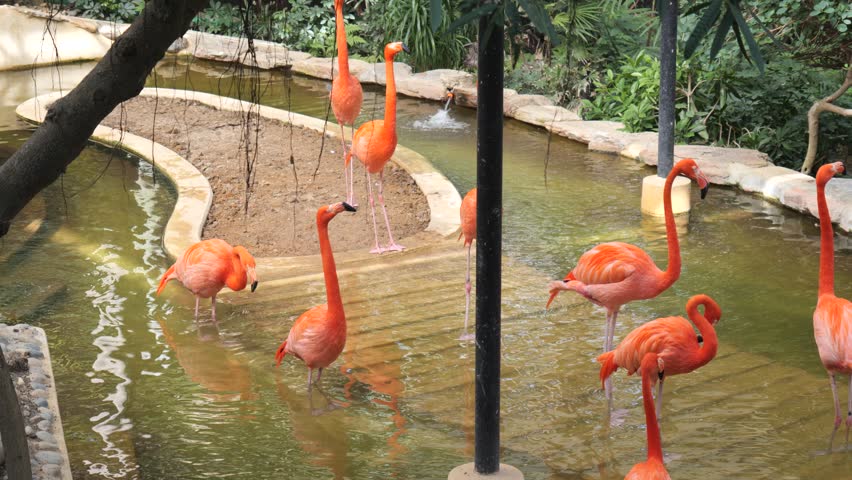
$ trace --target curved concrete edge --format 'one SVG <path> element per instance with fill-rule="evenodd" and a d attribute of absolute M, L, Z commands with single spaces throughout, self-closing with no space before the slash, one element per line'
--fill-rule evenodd
<path fill-rule="evenodd" d="M 175 152 L 155 142 L 117 129 L 99 125 L 91 135 L 91 140 L 110 146 L 114 146 L 130 152 L 151 163 L 166 175 L 174 183 L 178 196 L 174 210 L 165 228 L 163 239 L 164 248 L 171 257 L 176 258 L 191 245 L 201 240 L 201 235 L 213 198 L 212 188 L 206 178 L 189 162 Z M 61 97 L 61 93 L 52 93 L 32 98 L 19 105 L 15 111 L 18 116 L 28 121 L 42 124 L 47 112 L 47 107 Z"/>
<path fill-rule="evenodd" d="M 94 141 L 126 150 L 144 159 L 163 171 L 176 187 L 178 198 L 163 235 L 164 248 L 171 257 L 176 258 L 191 245 L 199 241 L 212 203 L 213 193 L 208 181 L 193 165 L 175 152 L 155 142 L 117 129 L 99 125 L 91 137 Z M 449 237 L 455 234 L 460 226 L 459 210 L 462 198 L 450 181 L 439 172 L 422 155 L 399 145 L 391 160 L 410 175 L 426 197 L 430 211 L 430 221 L 425 231 L 443 237 Z M 155 88 L 145 88 L 139 95 L 144 96 L 193 101 L 223 110 L 242 111 L 258 107 L 249 102 L 196 91 Z M 259 114 L 264 117 L 306 128 L 334 137 L 338 137 L 336 124 L 311 117 L 267 106 L 259 106 Z M 16 110 L 17 115 L 29 121 L 43 123 L 49 105 L 62 97 L 61 93 L 50 93 L 33 98 L 19 105 Z"/>
<path fill-rule="evenodd" d="M 398 145 L 391 161 L 407 172 L 413 179 L 426 197 L 430 211 L 430 221 L 425 231 L 445 237 L 454 235 L 460 226 L 459 210 L 461 203 L 460 194 L 446 177 L 434 168 L 426 158 L 411 149 Z M 340 130 L 337 124 L 312 117 L 272 107 L 255 105 L 250 102 L 197 91 L 156 88 L 146 88 L 139 95 L 144 96 L 158 96 L 162 99 L 180 99 L 193 101 L 222 110 L 246 112 L 249 108 L 257 108 L 261 116 L 287 124 L 310 129 L 338 139 Z M 351 141 L 347 131 L 346 140 Z"/>

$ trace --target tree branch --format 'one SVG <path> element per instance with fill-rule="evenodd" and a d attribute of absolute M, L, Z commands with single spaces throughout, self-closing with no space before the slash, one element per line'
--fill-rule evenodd
<path fill-rule="evenodd" d="M 79 85 L 49 108 L 44 123 L 38 127 L 28 141 L 6 162 L 0 168 L 0 238 L 6 234 L 13 219 L 36 194 L 56 180 L 83 149 L 97 125 L 120 103 L 136 96 L 144 86 L 147 77 L 155 65 L 164 55 L 171 43 L 187 31 L 195 15 L 207 6 L 209 0 L 148 0 L 144 9 L 124 34 L 119 37 L 101 60 Z"/>
<path fill-rule="evenodd" d="M 803 165 L 802 164 L 801 173 L 809 174 L 811 171 L 816 158 L 818 146 L 819 124 L 819 116 L 823 111 L 827 111 L 845 116 L 852 116 L 852 109 L 844 109 L 832 104 L 840 97 L 852 86 L 852 56 L 850 56 L 848 69 L 843 83 L 840 88 L 829 96 L 821 100 L 815 102 L 808 112 L 808 130 L 809 136 L 808 147 Z"/>

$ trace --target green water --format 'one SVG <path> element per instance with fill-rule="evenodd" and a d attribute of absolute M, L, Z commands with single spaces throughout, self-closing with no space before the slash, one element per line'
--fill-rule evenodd
<path fill-rule="evenodd" d="M 0 251 L 10 255 L 0 267 L 0 315 L 44 327 L 50 340 L 64 425 L 75 478 L 247 478 L 444 479 L 447 471 L 470 458 L 468 432 L 398 395 L 402 389 L 415 390 L 424 381 L 407 353 L 368 379 L 352 373 L 349 406 L 324 415 L 312 416 L 303 385 L 304 368 L 292 362 L 277 375 L 268 357 L 277 342 L 244 318 L 260 312 L 229 304 L 220 305 L 221 330 L 192 326 L 192 299 L 175 286 L 159 300 L 153 294 L 156 281 L 169 262 L 160 248 L 162 230 L 174 202 L 174 191 L 147 164 L 101 147 L 90 147 L 70 168 L 62 183 L 53 184 L 18 221 Z M 713 389 L 752 392 L 753 400 L 731 406 L 750 420 L 720 422 L 714 416 L 697 414 L 694 425 L 664 425 L 663 433 L 695 427 L 694 441 L 676 448 L 671 473 L 704 478 L 735 478 L 736 456 L 748 451 L 762 478 L 810 478 L 850 478 L 849 455 L 812 456 L 824 445 L 832 421 L 830 392 L 814 346 L 810 319 L 816 296 L 818 233 L 815 221 L 754 197 L 715 186 L 704 201 L 696 202 L 680 241 L 685 263 L 680 281 L 657 299 L 629 305 L 619 317 L 617 338 L 649 318 L 682 313 L 686 297 L 699 291 L 712 295 L 724 309 L 719 342 L 735 350 L 766 357 L 820 386 L 783 406 L 783 413 L 763 410 L 759 384 L 715 383 Z M 640 179 L 654 171 L 629 160 L 589 153 L 584 146 L 554 137 L 545 181 L 546 132 L 508 120 L 505 129 L 505 255 L 555 279 L 565 274 L 583 251 L 602 241 L 620 240 L 637 244 L 662 264 L 667 256 L 663 224 L 638 214 Z M 541 412 L 542 451 L 521 451 L 506 443 L 505 459 L 524 469 L 528 479 L 621 478 L 641 454 L 642 430 L 623 432 L 636 440 L 626 451 L 615 441 L 601 442 L 592 431 L 599 414 L 577 401 L 595 388 L 592 346 L 580 354 L 570 348 L 572 341 L 598 345 L 604 320 L 601 310 L 588 308 L 588 338 L 562 338 L 564 309 L 544 332 L 507 338 L 506 398 L 527 393 L 551 399 Z M 464 193 L 475 184 L 474 111 L 454 107 L 450 115 L 465 126 L 458 130 L 424 130 L 414 125 L 438 112 L 437 103 L 399 99 L 399 142 L 425 155 Z M 319 117 L 325 116 L 328 82 L 263 73 L 259 77 L 263 103 Z M 169 59 L 148 86 L 190 88 L 233 96 L 250 88 L 248 80 L 238 88 L 224 65 Z M 28 136 L 25 125 L 13 118 L 12 107 L 30 96 L 59 88 L 49 69 L 43 69 L 34 88 L 28 72 L 0 73 L 0 83 L 19 86 L 0 103 L 0 161 Z M 812 416 L 825 421 L 818 437 L 779 442 L 763 429 Z M 849 238 L 841 234 L 837 240 L 837 286 L 842 293 L 852 278 Z M 511 307 L 540 319 L 547 288 L 532 285 L 530 295 L 514 298 Z M 561 369 L 577 369 L 586 364 L 592 381 L 578 389 L 557 385 Z M 565 345 L 565 356 L 521 362 L 544 341 Z M 473 378 L 460 370 L 472 363 L 472 351 L 444 351 L 448 369 Z M 362 121 L 382 114 L 382 91 L 367 89 Z M 619 451 L 605 468 L 576 453 L 584 448 Z M 343 400 L 345 376 L 332 372 L 324 380 L 329 397 Z M 43 212 L 47 217 L 31 240 L 22 227 Z M 63 81 L 80 76 L 88 66 L 62 67 Z M 716 459 L 701 458 L 707 443 L 717 444 Z M 405 296 L 408 292 L 403 284 L 381 292 Z M 425 347 L 398 342 L 394 350 Z M 804 466 L 793 472 L 787 471 L 788 460 Z M 397 411 L 405 421 L 402 428 L 392 418 Z M 440 300 L 453 304 L 458 290 Z M 290 310 L 305 310 L 297 297 Z M 696 375 L 714 375 L 710 365 Z M 508 402 L 504 414 L 511 418 L 513 405 Z M 392 312 L 373 311 L 376 316 L 394 316 Z M 726 441 L 739 452 L 725 452 Z"/>

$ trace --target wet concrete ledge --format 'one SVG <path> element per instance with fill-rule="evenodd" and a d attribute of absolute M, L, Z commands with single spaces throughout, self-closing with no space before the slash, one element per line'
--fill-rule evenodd
<path fill-rule="evenodd" d="M 800 212 L 817 217 L 815 186 L 813 178 L 793 170 L 773 165 L 767 155 L 754 150 L 695 145 L 676 145 L 675 158 L 694 157 L 712 183 L 737 187 L 746 192 L 757 194 Z M 574 112 L 556 105 L 546 96 L 521 94 L 511 89 L 504 89 L 504 113 L 507 117 L 546 129 L 558 135 L 588 145 L 589 150 L 617 154 L 655 167 L 657 159 L 657 134 L 653 132 L 630 133 L 623 131 L 623 123 L 608 121 L 584 121 Z M 314 57 L 307 53 L 295 51 L 274 42 L 255 41 L 256 56 L 246 55 L 248 45 L 246 39 L 190 31 L 171 46 L 170 53 L 223 62 L 236 62 L 262 69 L 277 69 L 289 64 L 294 72 L 321 79 L 332 79 L 335 59 Z M 442 101 L 447 88 L 454 88 L 456 105 L 473 108 L 477 106 L 476 78 L 471 73 L 453 70 L 436 70 L 413 74 L 411 67 L 397 62 L 394 67 L 398 92 L 410 97 Z M 838 178 L 827 184 L 827 198 L 833 221 L 844 231 L 852 232 L 852 179 Z M 67 16 L 57 16 L 68 25 L 102 37 L 108 41 L 120 35 L 129 26 Z M 385 85 L 384 65 L 351 58 L 350 70 L 362 83 Z M 7 7 L 4 15 L 16 15 L 30 22 L 44 14 L 20 7 Z M 69 34 L 57 40 L 73 42 L 73 37 Z M 14 67 L 0 63 L 0 70 Z M 30 67 L 31 62 L 17 67 Z M 40 33 L 43 29 L 43 24 L 38 27 Z"/>
<path fill-rule="evenodd" d="M 23 324 L 13 326 L 0 323 L 0 343 L 7 358 L 15 358 L 18 365 L 26 365 L 26 369 L 12 375 L 18 379 L 13 381 L 25 421 L 33 476 L 37 480 L 72 479 L 68 452 L 65 442 L 47 338 L 43 329 Z"/>
<path fill-rule="evenodd" d="M 175 184 L 178 194 L 178 200 L 164 232 L 164 246 L 169 255 L 176 258 L 191 245 L 199 241 L 213 198 L 212 190 L 206 178 L 189 162 L 175 152 L 155 142 L 117 129 L 99 125 L 91 137 L 93 141 L 127 150 L 153 164 L 167 175 Z M 455 187 L 420 154 L 400 145 L 396 150 L 391 160 L 410 175 L 427 198 L 430 211 L 430 221 L 425 231 L 412 237 L 412 248 L 422 247 L 454 235 L 460 226 L 459 211 L 461 198 Z M 198 102 L 218 109 L 234 111 L 247 111 L 253 105 L 249 102 L 196 91 L 146 88 L 139 96 L 156 96 L 167 99 L 174 98 Z M 263 117 L 306 128 L 337 138 L 339 129 L 336 124 L 311 117 L 261 105 L 258 112 Z M 18 106 L 16 113 L 25 120 L 37 123 L 43 122 L 49 105 L 61 97 L 61 93 L 52 93 L 30 99 Z M 268 265 L 280 264 L 299 257 L 270 257 L 258 262 Z"/>

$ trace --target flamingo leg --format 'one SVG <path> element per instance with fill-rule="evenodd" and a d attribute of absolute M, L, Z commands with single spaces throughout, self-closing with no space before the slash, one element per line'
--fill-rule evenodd
<path fill-rule="evenodd" d="M 606 326 L 605 333 L 604 344 L 603 348 L 605 353 L 611 351 L 612 347 L 611 343 L 613 324 L 614 326 L 614 312 L 607 310 Z M 612 383 L 611 376 L 605 379 L 604 386 L 607 400 L 608 412 L 612 411 L 612 402 L 613 398 L 612 393 Z"/>
<path fill-rule="evenodd" d="M 307 382 L 309 395 L 312 389 L 313 383 L 313 368 L 309 367 L 308 368 L 308 377 Z"/>
<path fill-rule="evenodd" d="M 195 315 L 194 319 L 196 323 L 198 320 L 198 314 L 199 308 L 200 298 L 197 294 L 195 297 L 196 298 L 195 311 Z"/>
<path fill-rule="evenodd" d="M 389 243 L 386 250 L 393 251 L 400 251 L 405 249 L 405 247 L 401 245 L 396 244 L 393 238 L 389 221 L 383 197 L 383 169 L 379 174 L 379 185 L 378 196 L 379 200 L 383 213 L 386 225 L 388 231 Z"/>
<path fill-rule="evenodd" d="M 315 381 L 316 384 L 319 385 L 321 378 L 323 370 L 322 366 L 321 368 L 319 368 L 317 377 Z"/>
<path fill-rule="evenodd" d="M 383 248 L 379 246 L 377 230 L 377 224 L 375 212 L 374 201 L 372 190 L 371 179 L 369 172 L 365 166 L 365 174 L 367 181 L 367 185 L 371 214 L 373 225 L 375 240 L 375 247 L 369 252 L 372 253 L 380 254 L 384 252 Z"/>
<path fill-rule="evenodd" d="M 850 426 L 852 426 L 852 376 L 850 376 L 850 380 L 848 402 L 847 408 L 846 429 L 846 448 L 848 451 Z"/>
<path fill-rule="evenodd" d="M 346 160 L 346 148 L 345 139 L 344 126 L 342 123 L 340 124 L 341 132 L 342 153 L 344 160 L 344 181 L 346 192 L 346 201 L 351 204 L 352 194 L 350 187 L 349 169 L 347 169 Z"/>
<path fill-rule="evenodd" d="M 349 193 L 350 195 L 348 203 L 352 206 L 357 208 L 358 205 L 355 200 L 354 187 L 354 164 L 355 162 L 350 159 L 349 172 Z M 354 120 L 351 127 L 352 137 L 350 138 L 354 139 L 355 128 L 354 127 Z"/>
<path fill-rule="evenodd" d="M 468 333 L 469 317 L 471 294 L 471 250 L 472 244 L 469 244 L 467 250 L 467 265 L 465 289 L 466 295 L 464 331 L 459 340 L 472 340 L 474 336 Z"/>
<path fill-rule="evenodd" d="M 835 416 L 834 425 L 830 439 L 829 448 L 829 453 L 832 449 L 833 441 L 836 433 L 840 425 L 841 421 L 839 400 L 837 392 L 835 374 L 829 371 L 830 382 L 833 396 L 835 411 Z"/>
<path fill-rule="evenodd" d="M 211 297 L 212 313 L 212 320 L 214 324 L 217 323 L 216 314 L 216 296 L 215 294 Z"/>

